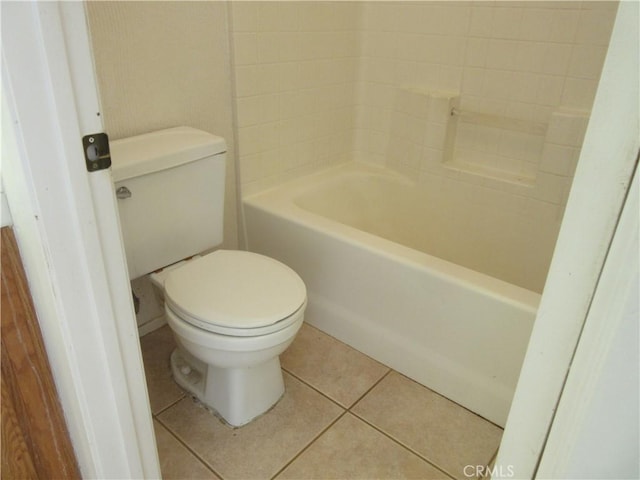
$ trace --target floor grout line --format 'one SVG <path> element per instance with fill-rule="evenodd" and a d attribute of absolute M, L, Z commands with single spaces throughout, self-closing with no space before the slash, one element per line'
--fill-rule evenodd
<path fill-rule="evenodd" d="M 279 475 L 290 465 L 306 451 L 326 432 L 332 427 L 343 417 L 349 412 L 345 409 L 343 409 L 343 412 L 333 421 L 328 425 L 320 432 L 299 452 L 279 470 L 272 476 L 270 480 L 274 480 Z"/>
<path fill-rule="evenodd" d="M 350 407 L 348 407 L 348 411 L 351 412 L 351 409 L 354 407 L 362 400 L 379 384 L 392 372 L 395 371 L 389 367 L 385 367 L 389 370 L 383 375 L 369 388 L 355 401 L 354 401 Z"/>
<path fill-rule="evenodd" d="M 176 400 L 172 402 L 168 405 L 164 407 L 160 410 L 157 412 L 152 412 L 152 415 L 155 416 L 159 415 L 166 411 L 178 403 L 185 398 L 186 398 L 186 394 L 182 393 L 180 397 Z"/>
<path fill-rule="evenodd" d="M 457 477 L 425 456 L 370 421 L 362 415 L 353 411 L 377 386 L 393 373 L 397 374 L 413 382 L 418 383 L 412 379 L 388 366 L 376 361 L 376 362 L 388 369 L 348 406 L 342 404 L 288 368 L 282 367 L 282 371 L 286 373 L 338 407 L 341 411 L 336 418 L 319 431 L 301 450 L 294 454 L 292 458 L 284 463 L 270 478 L 275 479 L 314 445 L 318 442 L 321 437 L 348 414 L 361 421 L 406 451 L 420 459 L 443 474 L 449 479 L 456 480 Z M 183 393 L 180 397 L 157 412 L 152 414 L 152 418 L 158 422 L 175 439 L 201 464 L 209 471 L 221 479 L 226 479 L 191 447 L 186 440 L 183 440 L 159 417 L 189 396 Z M 470 411 L 465 407 L 457 403 L 453 402 L 458 407 L 472 413 L 487 422 L 496 426 L 502 430 L 502 428 L 490 421 Z M 490 466 L 497 456 L 499 446 L 486 464 Z M 426 389 L 447 400 L 451 400 L 423 385 Z M 344 343 L 332 337 L 336 342 Z M 354 348 L 345 344 L 348 348 Z"/>
<path fill-rule="evenodd" d="M 313 385 L 309 383 L 294 373 L 283 367 L 281 367 L 282 370 L 316 392 L 342 409 L 346 411 L 348 408 L 341 404 L 336 400 L 332 398 L 323 392 Z"/>
<path fill-rule="evenodd" d="M 441 398 L 453 404 L 459 408 L 464 410 L 470 414 L 504 431 L 504 427 L 503 427 L 471 410 L 465 406 L 456 401 L 452 400 L 440 393 L 427 386 L 420 383 L 408 376 L 398 371 L 394 370 L 393 371 L 407 380 L 427 390 Z"/>
<path fill-rule="evenodd" d="M 153 418 L 163 427 L 183 446 L 206 468 L 219 478 L 224 480 L 224 477 L 218 472 L 203 458 L 184 441 L 166 424 L 158 417 Z M 173 404 L 174 406 L 177 402 Z"/>
<path fill-rule="evenodd" d="M 371 387 L 370 387 L 349 406 L 343 405 L 336 400 L 332 398 L 315 386 L 285 367 L 281 367 L 282 370 L 315 391 L 341 408 L 348 411 L 364 398 L 364 397 L 388 375 L 393 371 L 390 367 L 385 367 L 389 370 L 383 374 L 380 378 L 373 383 Z"/>
<path fill-rule="evenodd" d="M 388 376 L 393 372 L 397 372 L 389 367 L 387 372 L 383 375 L 375 382 L 356 400 L 352 403 L 350 407 L 345 407 L 333 399 L 328 396 L 317 388 L 287 369 L 282 366 L 282 369 L 292 376 L 311 388 L 340 407 L 344 409 L 344 412 L 307 445 L 304 449 L 289 462 L 277 472 L 273 479 L 285 469 L 297 458 L 305 451 L 313 445 L 317 439 L 341 418 L 348 413 L 353 415 L 401 447 L 419 458 L 454 480 L 457 480 L 451 474 L 416 451 L 407 446 L 361 416 L 351 410 L 354 407 L 363 399 L 379 384 Z"/>
<path fill-rule="evenodd" d="M 450 473 L 427 458 L 407 445 L 403 443 L 362 416 L 355 412 L 348 411 L 357 418 L 365 423 L 404 449 L 415 455 L 452 479 L 456 480 L 456 477 Z"/>

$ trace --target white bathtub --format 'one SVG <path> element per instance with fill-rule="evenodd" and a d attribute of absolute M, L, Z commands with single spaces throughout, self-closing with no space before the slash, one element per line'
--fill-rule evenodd
<path fill-rule="evenodd" d="M 243 199 L 249 249 L 276 258 L 294 268 L 307 284 L 309 298 L 306 320 L 318 328 L 497 424 L 504 426 L 539 302 L 539 294 L 460 265 L 467 263 L 465 253 L 458 262 L 445 244 L 455 242 L 448 226 L 433 224 L 433 208 L 423 203 L 429 199 L 410 182 L 384 169 L 351 163 L 308 176 Z M 455 238 L 467 236 L 464 231 L 458 231 Z"/>

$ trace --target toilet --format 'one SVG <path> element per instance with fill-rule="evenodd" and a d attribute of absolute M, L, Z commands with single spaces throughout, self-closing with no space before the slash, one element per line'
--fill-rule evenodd
<path fill-rule="evenodd" d="M 226 150 L 225 139 L 188 127 L 178 127 L 111 142 L 112 168 L 129 275 L 133 279 L 151 273 L 152 281 L 163 297 L 166 318 L 178 345 L 170 359 L 173 377 L 177 383 L 232 426 L 244 425 L 273 407 L 285 392 L 279 357 L 291 343 L 302 324 L 307 301 L 306 288 L 300 277 L 289 267 L 271 258 L 247 251 L 211 250 L 222 244 Z"/>

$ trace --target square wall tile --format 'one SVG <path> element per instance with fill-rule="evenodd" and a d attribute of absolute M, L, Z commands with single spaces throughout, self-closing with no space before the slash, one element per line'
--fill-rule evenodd
<path fill-rule="evenodd" d="M 549 33 L 549 41 L 556 42 L 561 42 L 568 43 L 572 42 L 576 34 L 580 12 L 578 8 L 580 4 L 577 2 L 571 2 L 570 8 L 563 10 L 556 9 L 552 20 L 551 29 Z"/>
<path fill-rule="evenodd" d="M 572 146 L 581 146 L 585 135 L 588 121 L 588 116 L 587 112 L 582 112 L 576 111 L 574 112 L 568 111 L 566 112 L 556 112 L 552 114 L 546 135 L 545 141 L 553 144 Z"/>
<path fill-rule="evenodd" d="M 258 2 L 258 30 L 272 32 L 295 30 L 299 29 L 300 9 L 296 2 Z"/>
<path fill-rule="evenodd" d="M 547 143 L 545 143 L 540 164 L 540 171 L 565 176 L 573 176 L 573 175 L 577 162 L 579 151 L 577 147 L 558 145 Z"/>
<path fill-rule="evenodd" d="M 574 45 L 572 53 L 569 68 L 568 75 L 572 77 L 585 78 L 595 80 L 599 79 L 602 68 L 608 47 L 601 45 Z"/>
<path fill-rule="evenodd" d="M 233 36 L 234 48 L 234 57 L 236 66 L 243 65 L 249 65 L 257 63 L 258 57 L 258 53 L 257 36 L 253 33 L 237 33 Z"/>
<path fill-rule="evenodd" d="M 506 70 L 514 70 L 517 64 L 517 57 L 519 46 L 519 42 L 514 41 L 491 39 L 489 42 L 486 60 L 486 67 L 488 68 Z"/>
<path fill-rule="evenodd" d="M 572 46 L 569 44 L 559 44 L 549 43 L 544 45 L 544 56 L 540 73 L 552 75 L 566 75 L 572 51 Z"/>
<path fill-rule="evenodd" d="M 617 10 L 617 2 L 583 2 L 583 9 L 580 13 L 579 21 L 575 39 L 576 43 L 580 43 L 596 45 L 608 45 Z M 598 8 L 603 6 L 607 8 Z"/>
<path fill-rule="evenodd" d="M 255 32 L 258 25 L 258 5 L 254 2 L 232 2 L 231 5 L 232 29 L 236 32 Z"/>
<path fill-rule="evenodd" d="M 492 22 L 494 11 L 492 8 L 488 8 L 480 2 L 478 6 L 474 5 L 471 12 L 471 18 L 469 30 L 469 34 L 470 36 L 487 38 L 492 36 Z M 484 4 L 488 6 L 491 4 Z"/>
<path fill-rule="evenodd" d="M 571 107 L 581 109 L 589 108 L 593 103 L 598 84 L 598 81 L 593 79 L 584 79 L 568 77 L 566 79 L 562 97 L 562 105 L 566 107 Z"/>
<path fill-rule="evenodd" d="M 520 31 L 523 14 L 523 9 L 521 8 L 509 6 L 505 7 L 498 6 L 494 8 L 492 28 L 492 33 L 495 38 L 514 39 L 518 37 Z"/>
<path fill-rule="evenodd" d="M 554 16 L 554 11 L 546 8 L 528 8 L 524 10 L 520 32 L 520 39 L 532 41 L 549 41 L 551 34 L 551 29 Z M 542 2 L 538 5 L 545 6 Z"/>
<path fill-rule="evenodd" d="M 564 85 L 564 77 L 558 76 L 551 76 L 541 75 L 536 94 L 536 103 L 543 105 L 548 105 L 555 106 L 560 104 L 562 97 Z"/>
<path fill-rule="evenodd" d="M 571 178 L 564 176 L 556 175 L 544 172 L 539 172 L 536 178 L 536 185 L 532 196 L 533 198 L 558 205 L 563 204 L 566 200 L 566 196 L 568 192 L 567 188 L 570 183 Z"/>
<path fill-rule="evenodd" d="M 466 66 L 475 67 L 484 67 L 486 61 L 489 42 L 487 39 L 479 38 L 469 38 L 468 40 L 466 53 L 465 64 Z"/>

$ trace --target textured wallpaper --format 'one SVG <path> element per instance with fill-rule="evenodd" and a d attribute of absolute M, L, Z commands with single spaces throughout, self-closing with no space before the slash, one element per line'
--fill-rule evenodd
<path fill-rule="evenodd" d="M 186 125 L 225 137 L 228 143 L 225 217 L 225 247 L 235 248 L 237 244 L 236 179 L 230 66 L 227 15 L 227 4 L 222 2 L 86 2 L 105 125 L 110 138 L 116 139 L 176 126 Z"/>

